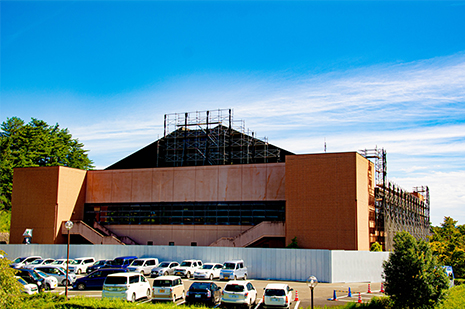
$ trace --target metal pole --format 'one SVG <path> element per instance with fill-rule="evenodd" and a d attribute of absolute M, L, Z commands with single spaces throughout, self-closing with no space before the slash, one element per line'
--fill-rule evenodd
<path fill-rule="evenodd" d="M 68 228 L 68 233 L 67 250 L 67 259 L 66 263 L 67 263 L 66 267 L 66 271 L 65 288 L 65 296 L 67 300 L 68 298 L 68 281 L 69 263 L 69 254 L 70 236 L 70 232 Z"/>
<path fill-rule="evenodd" d="M 311 309 L 315 308 L 314 307 L 313 296 L 313 290 L 315 289 L 311 288 Z"/>

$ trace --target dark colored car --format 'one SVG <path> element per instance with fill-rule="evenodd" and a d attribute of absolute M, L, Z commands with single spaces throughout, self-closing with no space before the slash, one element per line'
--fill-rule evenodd
<path fill-rule="evenodd" d="M 215 282 L 193 282 L 189 288 L 186 294 L 186 302 L 191 303 L 201 303 L 208 304 L 214 306 L 221 301 L 221 287 L 217 286 Z"/>
<path fill-rule="evenodd" d="M 117 268 L 102 268 L 95 271 L 82 278 L 78 278 L 73 284 L 73 289 L 83 290 L 86 289 L 102 289 L 104 282 L 106 278 L 109 274 L 125 272 L 129 272 L 127 269 Z"/>
<path fill-rule="evenodd" d="M 108 260 L 98 260 L 92 265 L 87 268 L 86 273 L 89 274 L 96 270 L 100 269 L 100 268 L 105 266 Z"/>
<path fill-rule="evenodd" d="M 38 275 L 34 270 L 30 269 L 19 269 L 15 275 L 20 277 L 25 281 L 30 284 L 36 284 L 38 288 L 39 292 L 41 292 L 45 290 L 45 279 Z"/>
<path fill-rule="evenodd" d="M 121 256 L 123 257 L 118 257 L 112 260 L 107 261 L 106 265 L 101 268 L 127 268 L 132 262 L 134 260 L 138 258 L 137 256 Z"/>

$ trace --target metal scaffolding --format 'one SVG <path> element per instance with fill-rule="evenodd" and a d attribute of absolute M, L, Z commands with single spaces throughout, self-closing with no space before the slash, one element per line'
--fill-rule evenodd
<path fill-rule="evenodd" d="M 383 246 L 384 250 L 393 250 L 393 239 L 396 233 L 400 231 L 407 231 L 418 239 L 425 239 L 430 232 L 430 206 L 429 189 L 427 186 L 415 187 L 411 193 L 401 188 L 387 179 L 387 168 L 386 151 L 383 149 L 370 149 L 360 150 L 359 153 L 366 158 L 373 162 L 375 172 L 374 208 L 370 208 L 370 242 L 378 241 Z"/>
<path fill-rule="evenodd" d="M 163 155 L 164 166 L 186 166 L 209 165 L 264 163 L 284 161 L 284 155 L 285 151 L 268 143 L 267 138 L 259 139 L 254 137 L 255 133 L 245 129 L 245 122 L 241 120 L 234 120 L 232 109 L 220 109 L 211 111 L 200 111 L 184 113 L 165 114 L 164 123 L 163 152 L 157 151 L 157 163 L 161 160 L 159 155 Z"/>

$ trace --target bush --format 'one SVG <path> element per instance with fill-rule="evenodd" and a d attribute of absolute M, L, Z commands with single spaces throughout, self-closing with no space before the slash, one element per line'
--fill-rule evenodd
<path fill-rule="evenodd" d="M 15 277 L 16 270 L 15 270 L 9 266 L 11 261 L 7 259 L 4 251 L 0 250 L 0 254 L 5 257 L 0 259 L 0 308 L 16 308 L 21 301 L 21 296 L 22 286 Z"/>
<path fill-rule="evenodd" d="M 390 255 L 389 259 L 383 263 L 384 271 L 384 277 L 386 281 L 385 287 L 386 295 L 390 296 L 393 302 L 395 308 L 433 308 L 442 301 L 448 288 L 448 278 L 442 267 L 437 264 L 436 259 L 432 256 L 432 251 L 428 243 L 422 240 L 417 241 L 413 236 L 406 232 L 399 232 L 394 238 L 394 253 Z"/>

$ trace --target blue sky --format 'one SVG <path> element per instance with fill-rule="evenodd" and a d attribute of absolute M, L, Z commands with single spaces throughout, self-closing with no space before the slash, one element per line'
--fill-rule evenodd
<path fill-rule="evenodd" d="M 16 116 L 28 121 L 33 117 L 68 128 L 84 144 L 97 168 L 104 168 L 163 135 L 163 114 L 230 108 L 234 109 L 234 118 L 244 120 L 247 127 L 276 145 L 297 153 L 322 153 L 325 139 L 328 152 L 350 151 L 378 147 L 386 148 L 388 155 L 388 178 L 407 190 L 423 185 L 429 186 L 431 193 L 431 219 L 434 225 L 441 224 L 445 215 L 465 223 L 465 1 L 168 1 L 44 1 L 1 1 L 1 90 L 0 121 Z"/>

